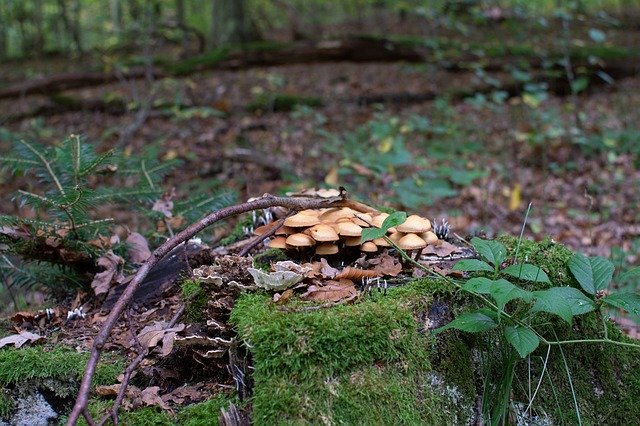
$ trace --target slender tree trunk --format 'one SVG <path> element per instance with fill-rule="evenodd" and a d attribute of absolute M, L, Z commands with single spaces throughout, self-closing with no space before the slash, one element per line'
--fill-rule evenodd
<path fill-rule="evenodd" d="M 119 34 L 122 29 L 122 14 L 120 0 L 110 0 L 110 10 L 111 20 L 113 24 L 113 29 L 114 33 Z"/>
<path fill-rule="evenodd" d="M 82 48 L 80 32 L 80 4 L 79 0 L 75 0 L 73 9 L 74 18 L 73 22 L 70 17 L 66 2 L 66 0 L 58 0 L 58 4 L 60 16 L 66 31 L 68 33 L 72 40 L 76 51 L 81 54 L 83 52 Z"/>
<path fill-rule="evenodd" d="M 45 41 L 44 33 L 43 28 L 43 0 L 35 0 L 34 16 L 34 34 L 33 45 L 34 53 L 40 54 L 44 51 Z"/>
<path fill-rule="evenodd" d="M 244 43 L 260 39 L 257 29 L 247 14 L 246 7 L 246 0 L 212 0 L 212 12 L 211 41 L 214 46 L 231 43 Z"/>
<path fill-rule="evenodd" d="M 6 16 L 7 12 L 4 6 L 0 1 L 0 59 L 5 59 L 8 55 L 8 43 L 7 45 L 8 37 L 8 24 L 6 21 Z"/>

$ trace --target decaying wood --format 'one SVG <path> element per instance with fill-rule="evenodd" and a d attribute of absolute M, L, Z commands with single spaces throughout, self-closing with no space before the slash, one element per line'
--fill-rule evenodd
<path fill-rule="evenodd" d="M 129 304 L 134 294 L 149 272 L 157 263 L 179 245 L 187 241 L 212 224 L 229 217 L 254 210 L 276 207 L 283 207 L 293 211 L 337 207 L 349 207 L 359 211 L 363 211 L 363 204 L 347 199 L 346 191 L 342 191 L 342 195 L 338 197 L 325 198 L 279 197 L 267 194 L 262 197 L 252 201 L 224 208 L 210 214 L 204 218 L 188 227 L 168 240 L 154 251 L 152 255 L 138 270 L 124 292 L 117 301 L 94 340 L 91 352 L 74 406 L 68 418 L 67 425 L 75 425 L 82 414 L 90 425 L 94 423 L 87 409 L 91 384 L 99 360 L 103 349 L 112 331 L 121 315 Z"/>

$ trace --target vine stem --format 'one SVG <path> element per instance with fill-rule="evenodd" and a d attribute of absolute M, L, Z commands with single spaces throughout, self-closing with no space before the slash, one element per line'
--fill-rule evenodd
<path fill-rule="evenodd" d="M 112 309 L 94 340 L 92 349 L 85 370 L 74 406 L 67 420 L 67 426 L 75 425 L 82 414 L 90 425 L 93 421 L 87 409 L 92 380 L 103 349 L 109 336 L 121 315 L 129 304 L 136 290 L 152 268 L 173 249 L 193 237 L 202 230 L 216 222 L 229 217 L 254 210 L 276 207 L 284 207 L 294 211 L 313 209 L 337 207 L 349 207 L 355 210 L 370 213 L 373 209 L 363 204 L 347 199 L 346 191 L 342 191 L 339 197 L 321 198 L 289 197 L 279 197 L 267 194 L 255 200 L 217 210 L 173 236 L 154 251 L 152 255 L 138 270 Z"/>

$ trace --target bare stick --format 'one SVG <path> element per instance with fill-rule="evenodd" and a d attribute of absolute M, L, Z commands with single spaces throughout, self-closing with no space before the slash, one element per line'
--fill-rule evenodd
<path fill-rule="evenodd" d="M 74 406 L 68 418 L 67 425 L 75 425 L 80 415 L 88 414 L 87 408 L 92 379 L 103 348 L 121 314 L 131 301 L 134 293 L 151 269 L 155 265 L 174 248 L 193 237 L 205 228 L 218 221 L 228 217 L 254 210 L 279 206 L 294 210 L 313 209 L 335 207 L 350 207 L 359 211 L 363 210 L 362 204 L 346 199 L 346 196 L 326 198 L 279 197 L 267 194 L 256 200 L 224 208 L 210 214 L 199 221 L 191 225 L 168 240 L 154 251 L 152 255 L 138 270 L 112 309 L 95 339 L 80 386 L 79 392 Z"/>

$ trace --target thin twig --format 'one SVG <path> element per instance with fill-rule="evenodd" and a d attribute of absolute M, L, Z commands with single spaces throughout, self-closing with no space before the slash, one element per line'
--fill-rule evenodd
<path fill-rule="evenodd" d="M 283 224 L 287 217 L 292 216 L 290 214 L 286 216 L 273 223 L 271 229 L 265 233 L 257 236 L 248 242 L 244 247 L 238 254 L 238 256 L 242 257 L 246 255 L 256 246 L 262 242 L 266 239 L 274 235 L 277 231 Z"/>
<path fill-rule="evenodd" d="M 347 199 L 345 193 L 342 197 L 320 198 L 303 198 L 277 197 L 266 193 L 264 196 L 256 200 L 224 208 L 210 214 L 199 221 L 191 225 L 168 240 L 154 251 L 152 255 L 138 270 L 131 281 L 110 312 L 101 329 L 96 336 L 82 380 L 75 404 L 68 418 L 67 425 L 75 425 L 80 415 L 87 413 L 86 408 L 88 404 L 91 382 L 93 377 L 104 346 L 119 318 L 132 299 L 133 295 L 149 272 L 163 257 L 180 244 L 185 242 L 210 225 L 228 217 L 254 210 L 278 206 L 297 211 L 299 210 L 338 207 L 350 207 L 362 212 L 361 204 Z"/>

